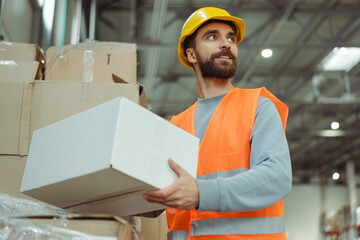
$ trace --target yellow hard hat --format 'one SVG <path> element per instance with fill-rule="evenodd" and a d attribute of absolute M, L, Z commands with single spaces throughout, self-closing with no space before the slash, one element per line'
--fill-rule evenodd
<path fill-rule="evenodd" d="M 197 10 L 191 14 L 184 24 L 179 40 L 178 47 L 178 58 L 181 63 L 185 66 L 192 69 L 192 64 L 188 60 L 184 53 L 183 43 L 186 37 L 191 35 L 193 33 L 204 23 L 211 19 L 215 19 L 220 20 L 229 21 L 233 22 L 236 29 L 236 33 L 237 45 L 242 41 L 244 37 L 245 27 L 242 19 L 235 17 L 231 16 L 228 12 L 222 9 L 213 7 L 205 7 Z"/>

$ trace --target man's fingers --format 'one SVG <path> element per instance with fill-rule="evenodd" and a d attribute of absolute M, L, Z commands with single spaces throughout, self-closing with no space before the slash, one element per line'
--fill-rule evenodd
<path fill-rule="evenodd" d="M 166 199 L 150 198 L 145 199 L 149 202 L 152 202 L 162 204 L 169 207 L 181 209 L 190 209 L 193 207 L 189 207 L 185 205 L 184 204 L 181 199 L 176 198 L 172 197 L 170 198 Z"/>
<path fill-rule="evenodd" d="M 177 189 L 176 184 L 177 183 L 174 183 L 162 189 L 158 190 L 151 190 L 147 192 L 144 196 L 144 197 L 148 196 L 149 197 L 159 198 L 164 199 L 168 197 L 173 194 L 176 190 Z"/>
<path fill-rule="evenodd" d="M 178 200 L 178 198 L 175 192 L 175 194 L 170 195 L 165 197 L 157 196 L 146 194 L 144 194 L 144 198 L 146 198 L 148 200 L 155 201 L 159 201 L 163 202 L 167 201 Z"/>

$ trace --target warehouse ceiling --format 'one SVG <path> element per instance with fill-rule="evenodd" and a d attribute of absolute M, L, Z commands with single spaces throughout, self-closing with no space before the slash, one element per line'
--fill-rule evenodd
<path fill-rule="evenodd" d="M 292 160 L 294 182 L 314 182 L 314 176 L 329 177 L 332 171 L 344 172 L 344 164 L 350 160 L 355 161 L 358 174 L 360 170 L 360 113 L 360 64 L 347 71 L 323 71 L 319 66 L 323 59 L 336 47 L 360 47 L 360 0 L 200 0 L 97 0 L 96 40 L 105 41 L 136 42 L 138 47 L 138 81 L 145 86 L 152 111 L 166 118 L 179 113 L 198 99 L 196 80 L 193 71 L 182 66 L 177 59 L 177 45 L 183 23 L 192 12 L 201 7 L 210 6 L 224 8 L 231 14 L 243 18 L 246 28 L 244 41 L 240 43 L 236 76 L 232 80 L 234 86 L 242 88 L 255 88 L 265 86 L 281 100 L 289 106 L 290 112 L 287 128 L 287 134 Z M 273 55 L 269 58 L 263 58 L 260 54 L 264 48 L 272 49 Z M 338 121 L 341 127 L 337 130 L 331 130 L 330 125 L 333 121 Z M 85 6 L 89 6 L 90 0 L 85 2 Z"/>

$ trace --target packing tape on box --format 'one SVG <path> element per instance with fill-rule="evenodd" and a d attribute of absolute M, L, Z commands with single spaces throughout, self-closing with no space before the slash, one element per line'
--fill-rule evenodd
<path fill-rule="evenodd" d="M 84 50 L 83 57 L 84 70 L 83 71 L 83 82 L 93 82 L 93 78 L 94 60 L 94 52 L 91 50 Z"/>
<path fill-rule="evenodd" d="M 13 44 L 11 42 L 1 41 L 0 44 L 0 54 L 1 52 L 5 52 L 8 50 L 6 49 L 1 47 L 1 45 L 5 45 L 10 46 Z"/>
<path fill-rule="evenodd" d="M 14 44 L 11 42 L 5 41 L 1 41 L 1 44 L 10 46 Z"/>
<path fill-rule="evenodd" d="M 43 76 L 46 75 L 47 70 L 51 68 L 52 64 L 56 61 L 55 60 L 59 58 L 59 59 L 63 59 L 64 62 L 66 62 L 66 55 L 65 55 L 68 50 L 64 48 L 61 48 L 60 50 L 55 53 L 57 54 L 54 54 L 51 58 L 50 60 L 46 59 L 46 61 L 48 61 L 47 67 L 46 67 L 44 71 L 44 75 L 40 78 L 43 79 Z"/>
<path fill-rule="evenodd" d="M 17 61 L 9 60 L 0 60 L 0 65 L 4 65 L 10 67 L 15 67 L 19 65 L 15 62 Z"/>

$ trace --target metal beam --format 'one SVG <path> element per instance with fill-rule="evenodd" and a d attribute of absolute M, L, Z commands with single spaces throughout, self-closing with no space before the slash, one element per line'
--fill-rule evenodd
<path fill-rule="evenodd" d="M 308 39 L 313 32 L 319 25 L 324 18 L 324 16 L 320 14 L 315 14 L 309 22 L 310 22 L 309 27 L 305 29 L 299 34 L 297 38 L 298 40 L 296 44 L 296 45 L 300 45 Z M 299 49 L 295 48 L 288 51 L 287 51 L 286 55 L 282 57 L 280 61 L 276 65 L 276 71 L 283 71 L 288 64 L 289 64 L 296 54 L 297 50 Z M 330 8 L 334 6 L 338 1 L 339 0 L 332 0 L 329 2 L 327 2 L 323 8 Z M 267 82 L 271 84 L 266 85 L 269 89 L 273 82 L 273 78 L 271 76 Z"/>
<path fill-rule="evenodd" d="M 282 43 L 274 43 L 268 46 L 271 48 L 274 49 L 302 49 L 300 48 L 309 49 L 329 48 L 340 47 L 338 46 L 345 47 L 358 47 L 359 44 L 357 42 L 351 43 L 346 43 L 343 41 L 338 41 L 334 40 L 334 41 L 325 42 L 320 44 L 313 43 L 307 44 L 309 43 L 287 43 L 289 44 Z M 173 42 L 168 43 L 164 43 L 159 41 L 146 41 L 140 40 L 136 42 L 140 50 L 154 47 L 155 46 L 161 48 L 169 48 L 173 49 L 177 47 L 177 43 Z M 258 42 L 250 42 L 246 41 L 241 43 L 240 44 L 239 46 L 242 50 L 247 49 L 257 49 L 265 47 L 262 43 Z"/>
<path fill-rule="evenodd" d="M 343 7 L 338 9 L 326 9 L 322 8 L 322 4 L 318 4 L 316 5 L 312 4 L 311 7 L 300 7 L 302 6 L 296 8 L 296 13 L 314 15 L 312 14 L 331 15 L 358 15 L 360 8 L 359 4 L 355 3 L 353 4 L 347 4 Z M 243 7 L 240 5 L 234 6 L 231 4 L 222 3 L 219 0 L 215 7 L 217 7 L 234 11 L 240 11 L 245 13 L 254 14 L 262 14 L 260 15 L 269 14 L 277 14 L 281 13 L 279 9 L 275 8 L 263 7 Z M 180 4 L 168 4 L 168 12 L 177 12 L 181 16 L 186 16 L 199 8 L 203 7 L 203 4 L 198 5 L 192 4 L 188 5 Z M 99 10 L 104 11 L 112 11 L 129 12 L 131 7 L 129 3 L 121 3 L 121 5 L 101 6 Z M 145 3 L 138 7 L 138 12 L 142 13 L 147 12 L 151 12 L 153 9 L 153 5 Z"/>
<path fill-rule="evenodd" d="M 297 86 L 287 90 L 287 94 L 283 97 L 286 99 L 295 94 L 295 92 L 301 88 L 302 86 L 310 81 L 313 74 L 315 74 L 315 66 L 316 66 L 324 59 L 335 46 L 327 46 L 323 52 L 323 53 L 318 56 L 310 65 L 309 63 L 309 68 L 303 70 L 303 75 L 299 77 L 293 86 Z M 348 41 L 349 38 L 354 34 L 355 34 L 360 31 L 359 27 L 360 25 L 360 17 L 356 16 L 355 19 L 352 19 L 348 22 L 352 23 L 349 25 L 344 29 L 342 31 L 337 40 L 337 42 L 344 43 L 337 46 L 345 46 L 344 42 Z"/>
<path fill-rule="evenodd" d="M 268 38 L 263 40 L 263 48 L 267 48 L 268 47 L 272 44 L 282 28 L 290 16 L 293 12 L 298 2 L 298 0 L 292 0 L 287 6 L 285 11 L 280 20 L 279 20 Z M 254 72 L 258 64 L 260 57 L 258 52 L 254 52 L 251 58 L 253 59 L 252 62 L 247 69 L 247 70 L 240 80 L 240 85 L 241 87 L 245 87 L 249 79 Z"/>
<path fill-rule="evenodd" d="M 166 19 L 168 0 L 154 0 L 153 10 L 150 28 L 150 41 L 160 41 L 162 34 L 164 24 Z M 145 72 L 144 85 L 146 89 L 147 97 L 151 99 L 152 92 L 157 75 L 158 69 L 160 50 L 159 46 L 155 46 L 150 49 L 147 55 L 146 59 L 145 68 Z"/>

